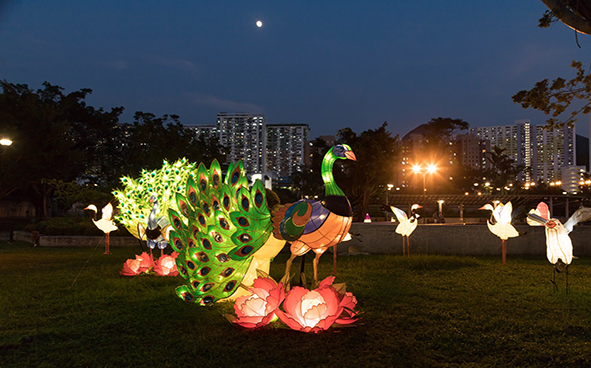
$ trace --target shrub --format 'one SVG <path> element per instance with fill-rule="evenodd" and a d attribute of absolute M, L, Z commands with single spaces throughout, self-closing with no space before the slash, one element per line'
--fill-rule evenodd
<path fill-rule="evenodd" d="M 89 218 L 67 217 L 55 217 L 25 226 L 24 230 L 29 231 L 39 231 L 40 234 L 47 235 L 59 235 L 82 236 L 102 236 L 103 232 L 97 228 Z M 121 225 L 118 225 L 119 230 L 111 233 L 112 236 L 130 236 L 129 232 Z"/>

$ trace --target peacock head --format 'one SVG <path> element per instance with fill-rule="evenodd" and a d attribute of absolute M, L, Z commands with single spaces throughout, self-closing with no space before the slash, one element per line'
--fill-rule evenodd
<path fill-rule="evenodd" d="M 356 161 L 356 157 L 350 146 L 346 144 L 340 144 L 333 146 L 331 149 L 332 154 L 337 158 L 342 159 L 349 159 L 355 161 Z"/>

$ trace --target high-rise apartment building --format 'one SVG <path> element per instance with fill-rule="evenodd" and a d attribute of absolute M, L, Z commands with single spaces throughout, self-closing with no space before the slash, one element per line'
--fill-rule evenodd
<path fill-rule="evenodd" d="M 453 144 L 454 145 L 453 149 L 457 162 L 466 167 L 478 170 L 488 169 L 491 166 L 486 157 L 486 153 L 490 151 L 490 141 L 480 138 L 475 134 L 469 133 L 467 134 L 462 134 L 455 137 Z"/>
<path fill-rule="evenodd" d="M 532 130 L 530 120 L 527 119 L 523 120 L 516 120 L 514 125 L 497 126 L 487 127 L 479 127 L 470 131 L 475 132 L 478 138 L 489 141 L 491 147 L 497 146 L 505 149 L 503 153 L 507 155 L 514 160 L 516 164 L 521 164 L 526 168 L 525 173 L 521 175 L 520 179 L 528 182 L 532 182 L 531 171 L 533 168 L 533 159 Z"/>
<path fill-rule="evenodd" d="M 266 146 L 267 172 L 275 172 L 278 177 L 289 177 L 298 171 L 302 171 L 308 162 L 309 154 L 309 126 L 306 124 L 267 124 L 267 141 Z"/>
<path fill-rule="evenodd" d="M 546 182 L 561 180 L 562 176 L 562 167 L 571 166 L 576 166 L 576 151 L 575 128 L 564 127 L 562 128 L 556 128 L 552 130 L 544 129 L 544 126 L 535 126 L 535 151 L 534 180 Z"/>
<path fill-rule="evenodd" d="M 206 138 L 214 136 L 218 138 L 220 144 L 227 149 L 227 162 L 235 162 L 242 160 L 246 171 L 249 176 L 265 174 L 271 177 L 285 180 L 296 172 L 302 170 L 309 160 L 309 126 L 305 124 L 268 124 L 263 114 L 239 113 L 230 113 L 222 112 L 217 115 L 217 124 L 186 126 L 195 132 L 196 136 L 204 135 Z"/>
<path fill-rule="evenodd" d="M 242 160 L 247 173 L 252 174 L 266 172 L 265 154 L 266 138 L 266 119 L 262 114 L 240 113 L 230 113 L 222 112 L 217 115 L 217 132 L 219 135 L 219 143 L 227 148 L 227 162 L 235 162 Z"/>
<path fill-rule="evenodd" d="M 576 166 L 576 151 L 575 128 L 564 127 L 551 130 L 545 129 L 543 125 L 532 126 L 530 120 L 516 120 L 514 125 L 486 127 L 480 127 L 475 130 L 480 138 L 489 140 L 491 147 L 497 146 L 505 149 L 504 153 L 515 160 L 515 164 L 523 165 L 526 169 L 520 178 L 526 182 L 550 182 L 560 180 L 562 175 L 561 168 L 567 166 Z"/>

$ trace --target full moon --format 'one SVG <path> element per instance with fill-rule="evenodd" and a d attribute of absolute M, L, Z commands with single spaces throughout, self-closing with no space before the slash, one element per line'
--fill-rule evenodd
<path fill-rule="evenodd" d="M 263 22 L 259 20 L 257 21 L 256 22 L 256 26 L 260 28 L 263 26 Z"/>

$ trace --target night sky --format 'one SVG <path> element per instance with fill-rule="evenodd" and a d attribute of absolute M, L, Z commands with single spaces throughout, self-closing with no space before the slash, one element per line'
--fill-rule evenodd
<path fill-rule="evenodd" d="M 586 67 L 590 61 L 591 43 L 589 36 L 579 35 L 577 44 L 574 31 L 559 22 L 549 29 L 538 29 L 537 21 L 547 8 L 540 0 L 454 1 L 282 1 L 145 1 L 120 0 L 86 1 L 0 1 L 0 79 L 38 89 L 44 81 L 63 86 L 67 92 L 90 87 L 94 92 L 87 100 L 91 106 L 107 108 L 125 106 L 122 121 L 130 122 L 136 110 L 157 114 L 178 114 L 184 124 L 214 124 L 218 111 L 264 113 L 269 123 L 308 123 L 313 137 L 324 134 L 335 134 L 338 129 L 350 127 L 357 132 L 377 128 L 386 120 L 391 132 L 402 136 L 418 125 L 437 117 L 459 118 L 468 122 L 471 127 L 512 124 L 517 119 L 531 119 L 533 124 L 543 124 L 546 118 L 541 112 L 523 109 L 512 102 L 511 96 L 522 89 L 530 89 L 536 81 L 561 76 L 569 79 L 574 76 L 571 60 L 581 60 Z M 588 136 L 588 119 L 583 117 L 577 127 L 577 133 Z M 256 27 L 256 20 L 263 21 L 263 28 Z"/>

